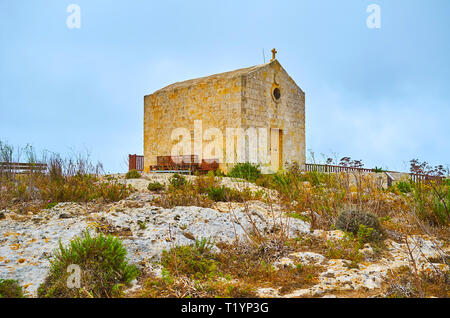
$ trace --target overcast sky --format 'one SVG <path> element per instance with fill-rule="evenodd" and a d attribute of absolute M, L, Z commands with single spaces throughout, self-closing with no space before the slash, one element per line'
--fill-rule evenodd
<path fill-rule="evenodd" d="M 384 0 L 232 1 L 66 0 L 0 0 L 0 139 L 16 146 L 30 144 L 40 151 L 45 149 L 64 154 L 87 149 L 95 160 L 100 160 L 109 172 L 125 171 L 124 159 L 130 153 L 143 154 L 143 96 L 174 82 L 263 63 L 263 48 L 268 62 L 271 48 L 278 49 L 278 60 L 306 94 L 306 144 L 321 160 L 321 155 L 362 159 L 367 167 L 380 166 L 395 170 L 408 170 L 408 161 L 415 157 L 435 165 L 450 163 L 450 1 L 446 0 Z M 367 6 L 377 3 L 381 10 L 381 29 L 367 28 Z M 67 8 L 71 3 L 79 5 L 81 12 L 81 28 L 67 28 Z"/>

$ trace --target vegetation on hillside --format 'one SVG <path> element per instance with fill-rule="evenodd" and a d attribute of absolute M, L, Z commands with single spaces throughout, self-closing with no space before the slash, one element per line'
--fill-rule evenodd
<path fill-rule="evenodd" d="M 256 297 L 258 287 L 272 287 L 283 295 L 295 290 L 308 288 L 318 283 L 318 274 L 324 271 L 320 264 L 308 265 L 299 262 L 284 266 L 273 265 L 294 252 L 316 252 L 328 259 L 344 259 L 347 268 L 358 269 L 364 261 L 381 259 L 386 251 L 385 238 L 408 244 L 407 237 L 417 234 L 448 241 L 449 236 L 450 180 L 444 176 L 449 173 L 442 166 L 430 167 L 414 158 L 411 162 L 411 173 L 432 175 L 417 183 L 405 177 L 388 188 L 383 180 L 384 173 L 380 167 L 371 175 L 357 170 L 337 173 L 312 171 L 306 172 L 295 163 L 291 163 L 275 174 L 262 175 L 260 167 L 248 163 L 238 164 L 226 175 L 232 178 L 232 184 L 221 182 L 223 175 L 219 170 L 206 175 L 188 178 L 179 174 L 173 174 L 166 184 L 151 182 L 146 186 L 152 197 L 151 204 L 167 208 L 182 206 L 212 207 L 218 202 L 233 202 L 244 210 L 251 228 L 242 228 L 245 238 L 236 236 L 236 241 L 217 244 L 205 238 L 198 238 L 189 246 L 174 246 L 163 252 L 159 264 L 162 269 L 161 277 L 144 272 L 140 278 L 143 288 L 132 295 L 142 297 Z M 49 208 L 62 201 L 89 202 L 114 202 L 127 198 L 133 189 L 113 178 L 107 179 L 101 175 L 102 166 L 91 164 L 88 155 L 64 159 L 56 155 L 38 161 L 47 163 L 47 171 L 32 171 L 26 174 L 16 174 L 3 170 L 0 174 L 0 208 L 17 209 L 24 205 L 38 209 Z M 120 297 L 128 284 L 139 275 L 137 268 L 129 264 L 122 243 L 117 237 L 100 235 L 93 237 L 86 231 L 82 237 L 73 239 L 67 247 L 60 245 L 50 258 L 51 268 L 47 278 L 38 291 L 39 297 Z M 392 271 L 387 292 L 388 297 L 446 296 L 448 292 L 449 273 L 441 273 L 435 277 L 425 277 L 413 265 L 407 269 Z M 311 224 L 311 230 L 339 232 L 342 236 L 334 240 L 306 235 L 291 237 L 288 226 L 293 217 Z M 260 229 L 255 225 L 249 206 L 252 200 L 261 201 L 274 215 L 275 206 L 281 208 L 282 214 L 271 219 L 266 228 Z M 20 297 L 24 294 L 17 282 L 9 280 L 0 280 L 0 297 Z M 81 288 L 67 288 L 67 280 L 71 274 L 66 269 L 73 264 L 80 266 L 83 284 Z M 13 150 L 11 146 L 0 143 L 0 162 L 13 162 Z M 343 156 L 338 165 L 357 168 L 363 167 L 362 161 Z M 29 164 L 38 162 L 31 146 L 24 149 Z M 131 179 L 142 177 L 137 171 L 130 171 L 124 178 Z M 444 256 L 438 262 L 449 264 L 449 256 Z M 141 230 L 147 227 L 146 221 L 138 221 Z M 411 264 L 415 264 L 414 256 L 410 252 Z"/>
<path fill-rule="evenodd" d="M 168 190 L 160 196 L 155 198 L 153 201 L 155 205 L 161 206 L 167 208 L 178 206 L 189 206 L 212 207 L 215 202 L 243 202 L 255 199 L 259 199 L 264 195 L 260 192 L 254 193 L 247 188 L 241 189 L 233 189 L 219 184 L 219 180 L 212 174 L 205 176 L 199 176 L 192 182 L 188 181 L 185 177 L 179 174 L 175 174 L 170 177 Z"/>
<path fill-rule="evenodd" d="M 86 298 L 111 297 L 120 296 L 122 291 L 140 274 L 135 265 L 129 265 L 126 256 L 127 252 L 119 239 L 111 235 L 105 236 L 100 233 L 97 237 L 92 237 L 87 230 L 82 237 L 75 237 L 66 248 L 60 243 L 59 249 L 55 250 L 50 259 L 50 272 L 44 283 L 38 288 L 38 297 L 55 298 L 78 298 L 82 297 Z M 80 286 L 67 286 L 73 273 L 68 266 L 79 265 L 80 282 Z"/>
<path fill-rule="evenodd" d="M 0 279 L 0 299 L 3 298 L 24 298 L 24 294 L 22 288 L 18 283 L 16 280 L 8 279 Z"/>
<path fill-rule="evenodd" d="M 127 197 L 132 192 L 131 188 L 114 180 L 105 180 L 102 176 L 103 169 L 100 163 L 92 164 L 88 154 L 80 154 L 65 158 L 53 153 L 49 158 L 45 154 L 39 160 L 32 147 L 28 146 L 23 149 L 16 149 L 17 153 L 25 153 L 25 162 L 30 164 L 47 163 L 47 171 L 34 170 L 21 174 L 17 174 L 8 169 L 0 169 L 0 209 L 15 208 L 19 210 L 37 210 L 47 207 L 51 207 L 60 202 L 115 202 Z M 22 160 L 19 155 L 14 156 L 15 151 L 13 147 L 0 141 L 0 162 L 8 164 Z"/>

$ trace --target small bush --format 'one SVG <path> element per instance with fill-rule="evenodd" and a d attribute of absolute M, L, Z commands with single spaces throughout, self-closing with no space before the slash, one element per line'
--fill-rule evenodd
<path fill-rule="evenodd" d="M 226 176 L 219 168 L 214 171 L 214 175 L 217 177 L 222 177 Z"/>
<path fill-rule="evenodd" d="M 252 194 L 252 192 L 248 189 L 241 191 L 223 186 L 217 187 L 219 186 L 212 186 L 206 190 L 208 196 L 212 201 L 219 202 L 244 202 L 253 199 L 257 199 L 257 196 Z"/>
<path fill-rule="evenodd" d="M 24 296 L 22 288 L 18 283 L 16 280 L 9 279 L 9 280 L 0 279 L 0 298 L 23 298 Z"/>
<path fill-rule="evenodd" d="M 141 174 L 135 169 L 128 171 L 126 174 L 125 178 L 128 179 L 134 179 L 141 178 Z"/>
<path fill-rule="evenodd" d="M 212 186 L 206 190 L 207 193 L 209 198 L 212 200 L 216 202 L 226 202 L 226 194 L 227 188 L 223 186 L 221 187 L 214 187 Z"/>
<path fill-rule="evenodd" d="M 254 182 L 261 176 L 261 172 L 259 166 L 251 164 L 252 163 L 236 163 L 228 174 L 229 177 L 239 178 L 244 179 L 250 182 Z"/>
<path fill-rule="evenodd" d="M 354 209 L 349 209 L 343 211 L 338 217 L 336 223 L 336 228 L 346 232 L 350 232 L 356 235 L 361 234 L 361 225 L 363 225 L 365 230 L 363 234 L 365 235 L 364 239 L 368 241 L 376 241 L 382 239 L 383 233 L 380 222 L 377 217 L 369 213 L 361 211 Z M 374 229 L 369 231 L 368 228 Z"/>
<path fill-rule="evenodd" d="M 149 191 L 153 191 L 157 192 L 162 190 L 164 187 L 165 186 L 158 182 L 150 182 L 147 187 L 147 188 Z"/>
<path fill-rule="evenodd" d="M 68 178 L 62 182 L 54 181 L 47 183 L 42 183 L 40 187 L 40 198 L 46 202 L 50 201 L 54 203 L 63 202 L 90 202 L 94 201 L 103 202 L 114 202 L 122 200 L 132 192 L 131 187 L 117 182 L 101 182 L 95 177 L 87 175 L 81 175 Z"/>
<path fill-rule="evenodd" d="M 178 206 L 192 206 L 208 208 L 213 206 L 214 202 L 210 200 L 206 194 L 201 194 L 191 188 L 187 187 L 184 189 L 176 189 L 170 188 L 168 192 L 163 194 L 159 197 L 152 200 L 153 204 L 165 208 L 172 208 Z"/>
<path fill-rule="evenodd" d="M 417 215 L 422 220 L 433 226 L 447 226 L 450 221 L 450 187 L 441 181 L 441 183 L 434 181 L 429 181 L 426 183 L 415 183 L 412 187 L 412 197 L 413 197 Z"/>
<path fill-rule="evenodd" d="M 175 173 L 176 174 L 173 174 L 169 180 L 170 184 L 171 187 L 175 189 L 180 189 L 184 188 L 187 184 L 188 183 L 185 177 L 179 174 Z"/>
<path fill-rule="evenodd" d="M 381 173 L 385 171 L 380 167 L 375 166 L 375 168 L 373 168 L 373 172 L 377 173 Z"/>
<path fill-rule="evenodd" d="M 59 203 L 53 202 L 48 202 L 48 203 L 45 207 L 45 209 L 51 209 L 57 205 Z"/>
<path fill-rule="evenodd" d="M 272 183 L 272 179 L 274 177 L 271 175 L 262 175 L 262 176 L 257 179 L 256 178 L 255 184 L 261 187 L 270 188 Z"/>
<path fill-rule="evenodd" d="M 397 189 L 402 193 L 410 193 L 412 191 L 411 184 L 407 181 L 399 181 L 396 185 Z"/>
<path fill-rule="evenodd" d="M 343 239 L 335 241 L 328 240 L 326 243 L 326 251 L 325 255 L 331 259 L 345 259 L 351 261 L 347 266 L 350 268 L 359 268 L 359 263 L 364 257 L 359 251 L 363 243 L 359 240 L 355 240 L 353 233 L 347 233 Z"/>
<path fill-rule="evenodd" d="M 195 190 L 199 193 L 207 193 L 208 189 L 212 187 L 216 187 L 218 185 L 218 181 L 216 179 L 213 175 L 208 174 L 207 176 L 199 176 L 195 181 L 194 186 Z"/>
<path fill-rule="evenodd" d="M 195 244 L 188 246 L 177 246 L 168 251 L 163 251 L 161 262 L 164 268 L 174 275 L 184 275 L 189 277 L 198 278 L 213 277 L 217 272 L 217 263 L 212 259 L 211 249 L 213 245 L 209 240 L 205 239 L 200 240 L 196 239 Z"/>
<path fill-rule="evenodd" d="M 52 256 L 49 260 L 51 265 L 50 272 L 43 284 L 38 288 L 38 296 L 51 298 L 68 297 L 72 298 L 85 297 L 108 297 L 117 296 L 123 286 L 127 285 L 140 274 L 135 265 L 129 265 L 126 256 L 127 253 L 120 240 L 111 235 L 105 236 L 101 234 L 96 237 L 91 237 L 87 230 L 82 237 L 78 237 L 72 240 L 67 248 L 60 243 L 59 248 L 54 251 Z M 80 266 L 81 270 L 81 289 L 67 287 L 67 281 L 71 273 L 67 271 L 68 266 L 74 264 Z"/>

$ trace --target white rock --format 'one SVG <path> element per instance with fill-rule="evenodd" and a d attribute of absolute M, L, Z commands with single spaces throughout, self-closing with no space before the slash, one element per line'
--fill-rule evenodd
<path fill-rule="evenodd" d="M 321 264 L 325 261 L 325 257 L 322 255 L 317 253 L 311 252 L 297 252 L 289 254 L 290 257 L 297 259 L 303 264 L 311 265 L 317 265 Z"/>

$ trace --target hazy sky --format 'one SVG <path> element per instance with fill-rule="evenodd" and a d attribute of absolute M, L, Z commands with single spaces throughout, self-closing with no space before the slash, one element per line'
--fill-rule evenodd
<path fill-rule="evenodd" d="M 450 164 L 450 0 L 388 0 L 229 1 L 69 0 L 0 0 L 0 139 L 16 146 L 30 143 L 39 151 L 46 149 L 64 154 L 74 151 L 88 149 L 95 160 L 103 162 L 106 170 L 113 172 L 126 170 L 124 159 L 130 153 L 143 154 L 143 96 L 174 82 L 263 63 L 263 48 L 268 62 L 273 46 L 278 50 L 278 60 L 306 94 L 306 149 L 312 149 L 319 160 L 322 153 L 329 156 L 348 156 L 363 160 L 367 167 L 381 166 L 388 169 L 407 170 L 409 160 L 416 157 L 434 164 Z M 369 29 L 366 24 L 368 4 L 378 4 L 381 9 L 381 29 Z M 81 29 L 69 29 L 66 24 L 68 5 L 74 3 L 81 7 Z"/>

